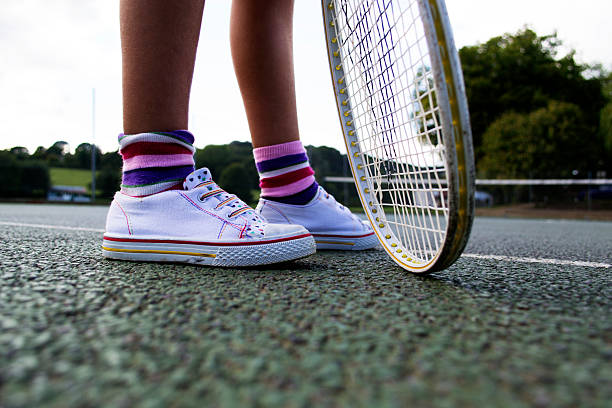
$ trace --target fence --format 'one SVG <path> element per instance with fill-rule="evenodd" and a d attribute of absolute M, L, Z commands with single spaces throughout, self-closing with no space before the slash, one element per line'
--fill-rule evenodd
<path fill-rule="evenodd" d="M 539 206 L 570 208 L 591 210 L 596 209 L 612 209 L 612 179 L 602 179 L 515 179 L 511 180 L 481 179 L 476 180 L 477 191 L 476 196 L 477 205 L 483 206 L 500 205 L 520 203 L 532 203 Z M 358 199 L 354 187 L 350 188 L 353 183 L 352 177 L 325 177 L 324 182 L 329 183 L 343 183 L 343 200 L 348 205 L 358 205 Z"/>

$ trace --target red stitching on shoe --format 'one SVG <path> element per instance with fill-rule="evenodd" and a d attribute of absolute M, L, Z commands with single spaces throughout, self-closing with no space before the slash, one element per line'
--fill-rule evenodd
<path fill-rule="evenodd" d="M 247 223 L 246 221 L 239 235 L 240 240 L 242 237 L 243 239 L 244 233 L 244 232 L 246 229 L 248 225 L 248 221 Z"/>
<path fill-rule="evenodd" d="M 133 233 L 130 226 L 130 222 L 128 217 L 126 213 L 119 203 L 116 201 L 114 201 L 114 202 L 120 209 L 124 215 L 125 219 L 126 217 L 126 222 L 128 229 L 128 233 L 129 235 L 133 235 Z"/>

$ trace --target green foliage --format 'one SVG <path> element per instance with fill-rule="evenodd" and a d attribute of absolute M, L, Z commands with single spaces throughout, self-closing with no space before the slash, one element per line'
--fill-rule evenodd
<path fill-rule="evenodd" d="M 15 197 L 19 196 L 21 179 L 19 169 L 20 165 L 15 155 L 7 151 L 0 151 L 0 197 Z"/>
<path fill-rule="evenodd" d="M 111 168 L 120 172 L 122 168 L 122 158 L 119 154 L 117 150 L 113 152 L 109 152 L 105 153 L 100 157 L 98 168 L 103 169 L 107 167 Z"/>
<path fill-rule="evenodd" d="M 82 143 L 77 146 L 74 154 L 66 154 L 64 158 L 64 166 L 72 168 L 89 169 L 91 168 L 92 146 L 90 143 Z M 102 167 L 102 154 L 99 148 L 96 145 L 96 167 Z"/>
<path fill-rule="evenodd" d="M 100 197 L 107 198 L 112 198 L 115 192 L 120 189 L 121 179 L 121 169 L 110 166 L 106 166 L 97 173 L 96 178 L 96 190 L 100 192 Z"/>
<path fill-rule="evenodd" d="M 57 141 L 50 147 L 45 151 L 45 159 L 50 166 L 59 166 L 63 165 L 64 159 L 66 154 L 69 154 L 69 150 L 68 143 L 64 141 Z"/>
<path fill-rule="evenodd" d="M 24 160 L 29 158 L 29 152 L 27 148 L 21 146 L 17 146 L 10 149 L 10 153 L 13 154 L 16 159 L 20 160 Z"/>
<path fill-rule="evenodd" d="M 328 176 L 335 176 L 343 174 L 345 164 L 342 160 L 346 160 L 346 156 L 342 156 L 339 151 L 333 148 L 325 146 L 316 147 L 314 146 L 307 146 L 306 148 L 310 163 L 316 173 L 317 178 L 321 180 Z"/>
<path fill-rule="evenodd" d="M 49 170 L 46 164 L 37 161 L 27 160 L 22 163 L 21 168 L 21 187 L 22 195 L 28 197 L 45 197 L 50 187 L 50 177 Z"/>
<path fill-rule="evenodd" d="M 11 197 L 45 197 L 50 185 L 49 169 L 45 163 L 39 161 L 27 160 L 18 160 L 15 154 L 8 151 L 0 151 L 0 197 L 8 198 Z"/>
<path fill-rule="evenodd" d="M 17 146 L 8 151 L 2 151 L 2 165 L 0 170 L 5 169 L 0 176 L 1 187 L 0 194 L 5 197 L 14 197 L 25 193 L 16 186 L 20 183 L 11 183 L 14 178 L 12 174 L 19 162 L 35 161 L 45 168 L 49 162 L 55 165 L 48 171 L 52 185 L 84 186 L 90 189 L 91 179 L 90 165 L 91 153 L 91 146 L 88 142 L 80 144 L 73 154 L 68 153 L 64 142 L 56 142 L 48 150 L 40 146 L 33 155 L 29 155 L 27 149 Z M 259 190 L 259 178 L 254 162 L 251 143 L 235 141 L 227 145 L 210 145 L 202 149 L 197 149 L 195 154 L 196 168 L 207 167 L 221 186 L 230 192 L 236 194 L 250 204 L 254 198 L 252 192 Z M 349 196 L 348 192 L 344 194 L 346 187 L 335 183 L 326 184 L 323 180 L 327 176 L 349 176 L 350 172 L 346 156 L 341 155 L 337 150 L 329 147 L 318 147 L 308 146 L 307 150 L 318 181 L 322 183 L 329 192 L 339 197 Z M 121 176 L 122 158 L 116 151 L 102 154 L 98 150 L 96 183 L 96 187 L 101 197 L 111 197 L 119 187 Z M 352 196 L 354 192 L 351 185 L 350 190 Z"/>
<path fill-rule="evenodd" d="M 35 160 L 46 160 L 46 149 L 42 146 L 38 146 L 34 153 L 32 154 L 31 158 Z"/>
<path fill-rule="evenodd" d="M 571 177 L 573 170 L 578 170 L 584 174 L 597 153 L 594 141 L 594 134 L 590 129 L 581 111 L 576 105 L 552 101 L 548 106 L 527 114 L 512 112 L 504 114 L 489 127 L 484 135 L 482 148 L 484 155 L 482 166 L 487 177 L 498 178 L 558 178 Z"/>
<path fill-rule="evenodd" d="M 342 176 L 351 177 L 351 172 L 346 155 L 341 155 L 339 151 L 333 148 L 325 146 L 316 147 L 314 146 L 307 146 L 306 148 L 311 166 L 314 170 L 317 181 L 320 184 L 339 201 L 346 205 L 360 205 L 357 193 L 353 184 L 339 183 L 328 183 L 324 181 L 327 176 Z"/>
<path fill-rule="evenodd" d="M 0 151 L 0 197 L 41 197 L 46 195 L 50 185 L 82 186 L 90 189 L 91 179 L 91 144 L 83 143 L 78 146 L 74 154 L 68 152 L 67 143 L 60 141 L 54 143 L 48 150 L 40 145 L 31 156 L 26 148 L 19 146 L 14 147 L 7 151 Z M 96 161 L 98 170 L 96 178 L 97 189 L 101 191 L 103 197 L 109 197 L 119 188 L 122 160 L 117 151 L 102 154 L 96 146 L 97 156 Z M 49 169 L 50 164 L 55 166 Z"/>
<path fill-rule="evenodd" d="M 213 177 L 217 177 L 220 175 L 224 168 L 230 161 L 229 145 L 209 145 L 202 149 L 197 149 L 195 153 L 194 158 L 196 164 L 196 168 L 207 167 L 210 171 Z"/>
<path fill-rule="evenodd" d="M 197 150 L 194 157 L 197 168 L 206 167 L 211 171 L 212 176 L 218 179 L 227 166 L 233 163 L 240 163 L 246 171 L 246 177 L 241 181 L 249 186 L 250 190 L 258 189 L 259 180 L 256 168 L 254 163 L 251 143 L 235 141 L 227 145 L 209 145 L 202 149 Z"/>
<path fill-rule="evenodd" d="M 68 148 L 68 143 L 64 141 L 57 141 L 46 151 L 48 155 L 56 155 L 60 157 L 63 157 L 69 151 Z"/>
<path fill-rule="evenodd" d="M 612 102 L 609 102 L 602 110 L 600 116 L 600 135 L 603 143 L 605 154 L 605 162 L 607 167 L 606 170 L 612 173 Z"/>
<path fill-rule="evenodd" d="M 606 104 L 602 90 L 603 80 L 600 76 L 586 78 L 584 74 L 589 67 L 576 63 L 573 52 L 558 59 L 561 42 L 556 35 L 540 36 L 530 29 L 524 29 L 513 35 L 509 34 L 493 38 L 483 44 L 461 48 L 460 52 L 470 110 L 477 159 L 481 158 L 484 152 L 480 149 L 485 131 L 496 120 L 508 112 L 529 113 L 547 106 L 551 100 L 566 102 L 579 106 L 583 113 L 584 123 L 594 129 L 598 126 L 600 109 Z"/>
<path fill-rule="evenodd" d="M 600 69 L 600 73 L 599 77 L 602 78 L 602 83 L 604 96 L 605 96 L 608 102 L 612 102 L 612 73 L 607 73 L 607 74 L 602 70 L 604 69 Z"/>
<path fill-rule="evenodd" d="M 225 190 L 236 195 L 241 199 L 247 203 L 251 203 L 253 199 L 251 192 L 252 188 L 245 180 L 248 180 L 249 176 L 248 172 L 242 164 L 238 162 L 234 162 L 227 166 L 221 173 L 219 180 L 219 185 Z"/>

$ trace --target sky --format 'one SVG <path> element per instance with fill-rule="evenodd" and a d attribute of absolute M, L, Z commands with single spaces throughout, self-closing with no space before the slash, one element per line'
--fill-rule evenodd
<path fill-rule="evenodd" d="M 117 150 L 117 134 L 122 131 L 121 101 L 121 62 L 119 32 L 119 0 L 3 0 L 0 4 L 0 48 L 2 52 L 0 67 L 0 122 L 3 132 L 0 142 L 0 150 L 20 145 L 34 152 L 37 146 L 49 146 L 59 140 L 67 141 L 73 151 L 80 143 L 94 141 L 104 152 Z M 524 0 L 502 1 L 480 0 L 446 0 L 457 47 L 485 42 L 491 37 L 517 31 L 527 25 L 541 35 L 557 32 L 566 50 L 575 49 L 577 60 L 582 63 L 602 63 L 606 69 L 612 70 L 612 24 L 608 21 L 612 15 L 612 0 L 583 0 L 578 8 L 574 0 Z M 207 0 L 191 95 L 189 128 L 196 136 L 195 147 L 250 140 L 246 119 L 233 71 L 229 46 L 229 22 L 230 0 Z M 297 103 L 301 137 L 304 144 L 331 146 L 344 151 L 334 99 L 331 90 L 319 0 L 295 0 L 294 45 Z"/>

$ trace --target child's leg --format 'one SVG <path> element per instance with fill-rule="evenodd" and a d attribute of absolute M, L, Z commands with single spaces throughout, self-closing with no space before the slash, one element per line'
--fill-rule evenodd
<path fill-rule="evenodd" d="M 193 148 L 194 137 L 188 131 L 188 118 L 189 96 L 202 17 L 204 0 L 167 1 L 163 0 L 122 0 L 120 7 L 121 35 L 123 70 L 123 104 L 124 134 L 120 135 L 120 150 L 123 160 L 122 192 L 132 196 L 144 196 L 154 194 L 168 189 L 181 187 L 186 176 L 194 171 Z"/>
<path fill-rule="evenodd" d="M 156 0 L 121 0 L 120 9 L 123 81 L 123 110 L 124 132 L 130 134 L 154 131 L 172 131 L 180 129 L 188 129 L 188 117 L 189 97 L 204 4 L 204 0 L 184 0 L 178 1 Z"/>
<path fill-rule="evenodd" d="M 293 27 L 293 0 L 272 0 L 264 2 L 253 0 L 234 0 L 232 5 L 231 26 L 231 45 L 235 71 L 241 91 L 254 147 L 255 158 L 261 180 L 262 196 L 278 201 L 294 204 L 305 204 L 313 199 L 318 189 L 304 149 L 299 139 L 298 121 L 297 117 L 294 78 L 292 33 Z"/>
<path fill-rule="evenodd" d="M 193 154 L 193 136 L 187 130 L 189 96 L 204 0 L 121 0 L 121 32 L 123 61 L 124 117 L 125 135 L 120 135 L 121 153 L 124 159 L 122 191 L 116 194 L 108 212 L 103 244 L 104 255 L 110 258 L 145 261 L 168 261 L 221 266 L 242 266 L 286 261 L 309 255 L 315 251 L 315 241 L 304 227 L 296 225 L 277 225 L 267 223 L 237 197 L 226 192 L 213 181 L 209 171 L 205 168 L 194 171 Z"/>
<path fill-rule="evenodd" d="M 299 136 L 295 95 L 292 40 L 293 20 L 293 0 L 234 0 L 232 5 L 231 22 L 231 47 L 235 71 L 241 91 L 254 147 L 267 146 L 299 140 Z"/>
<path fill-rule="evenodd" d="M 260 177 L 262 197 L 257 209 L 270 222 L 299 224 L 306 227 L 314 236 L 320 249 L 365 249 L 373 247 L 378 242 L 370 226 L 363 223 L 318 186 L 299 137 L 295 95 L 292 41 L 293 0 L 234 0 L 232 5 L 231 42 L 234 65 L 244 102 L 254 147 L 254 154 Z"/>

